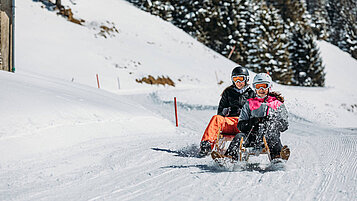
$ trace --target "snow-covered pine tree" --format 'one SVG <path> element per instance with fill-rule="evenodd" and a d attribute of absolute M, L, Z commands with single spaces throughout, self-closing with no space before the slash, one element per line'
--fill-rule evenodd
<path fill-rule="evenodd" d="M 349 52 L 353 57 L 357 59 L 356 45 L 357 41 L 357 23 L 356 25 L 357 17 L 357 1 L 351 0 L 327 0 L 326 5 L 326 9 L 328 13 L 329 23 L 330 21 L 329 36 L 328 41 L 337 46 L 344 51 Z"/>
<path fill-rule="evenodd" d="M 324 86 L 324 73 L 323 71 L 324 67 L 318 51 L 316 45 L 313 40 L 314 40 L 313 36 L 312 31 L 308 23 L 310 19 L 306 12 L 305 8 L 302 2 L 294 0 L 283 0 L 271 1 L 269 0 L 274 7 L 278 8 L 279 12 L 284 20 L 286 25 L 289 30 L 289 36 L 290 44 L 288 50 L 290 54 L 290 59 L 292 66 L 291 68 L 294 74 L 292 84 L 302 86 Z"/>
<path fill-rule="evenodd" d="M 267 0 L 273 2 L 275 6 L 280 8 L 279 13 L 283 13 L 285 17 L 285 26 L 281 26 L 282 22 L 276 22 L 279 18 L 277 14 L 266 10 L 264 1 L 254 0 L 209 0 L 201 1 L 189 0 L 185 1 L 137 0 L 128 0 L 147 11 L 159 16 L 185 31 L 209 47 L 222 54 L 227 56 L 234 46 L 235 51 L 231 59 L 236 62 L 251 69 L 256 72 L 270 72 L 274 80 L 280 83 L 287 84 L 291 83 L 292 66 L 291 64 L 293 59 L 299 59 L 292 56 L 288 57 L 288 53 L 286 49 L 289 40 L 293 34 L 286 32 L 286 30 L 292 32 L 295 30 L 307 30 L 306 21 L 302 14 L 305 10 L 300 10 L 301 5 L 292 0 L 287 0 L 288 5 L 284 5 L 286 2 L 282 0 L 273 1 Z M 290 46 L 290 50 L 298 49 Z"/>
<path fill-rule="evenodd" d="M 293 74 L 289 57 L 289 53 L 287 49 L 289 43 L 288 40 L 287 35 L 285 32 L 284 23 L 280 16 L 275 8 L 271 6 L 269 7 L 263 4 L 263 8 L 260 13 L 261 14 L 262 24 L 263 25 L 259 27 L 262 29 L 262 35 L 259 39 L 259 58 L 261 70 L 260 72 L 270 72 L 272 79 L 278 83 L 285 84 L 291 84 L 292 82 Z"/>
<path fill-rule="evenodd" d="M 173 20 L 172 23 L 176 26 L 180 28 L 192 36 L 197 38 L 197 36 L 199 33 L 198 29 L 199 29 L 197 21 L 198 20 L 197 16 L 197 12 L 201 7 L 204 11 L 205 10 L 204 5 L 197 1 L 191 0 L 188 0 L 184 1 L 171 1 L 172 4 L 174 8 L 173 16 Z"/>
<path fill-rule="evenodd" d="M 186 15 L 187 19 L 191 18 L 194 14 L 198 20 L 193 25 L 196 31 L 197 29 L 196 37 L 199 41 L 203 43 L 209 47 L 221 53 L 225 45 L 219 39 L 223 36 L 225 31 L 220 18 L 218 10 L 220 5 L 216 5 L 211 1 L 207 1 L 202 5 L 203 9 L 192 12 Z"/>
<path fill-rule="evenodd" d="M 281 16 L 285 23 L 289 24 L 292 22 L 294 23 L 299 21 L 303 21 L 302 17 L 304 13 L 304 10 L 300 8 L 302 8 L 302 3 L 298 0 L 266 0 L 266 1 L 269 7 L 271 5 L 278 9 L 279 13 Z"/>
<path fill-rule="evenodd" d="M 312 34 L 303 32 L 304 31 L 296 29 L 296 30 L 293 34 L 292 41 L 293 45 L 288 48 L 291 53 L 294 59 L 291 60 L 294 71 L 294 75 L 293 84 L 300 86 L 324 86 L 324 79 L 325 75 L 324 71 L 324 67 L 322 64 L 322 60 L 320 56 L 319 50 L 317 47 Z"/>
<path fill-rule="evenodd" d="M 357 59 L 357 24 L 352 25 L 354 26 L 349 26 L 345 29 L 347 29 L 346 39 L 347 37 L 347 43 L 349 47 L 349 51 L 354 58 Z"/>
<path fill-rule="evenodd" d="M 329 39 L 330 42 L 336 45 L 342 49 L 344 51 L 348 51 L 346 34 L 345 33 L 345 26 L 346 26 L 343 14 L 342 12 L 343 6 L 340 1 L 332 0 L 327 0 L 327 5 L 326 5 L 330 22 L 331 24 L 330 30 L 331 36 Z"/>
<path fill-rule="evenodd" d="M 356 60 L 357 58 L 357 11 L 357 1 L 353 0 L 346 0 L 344 12 L 346 17 L 346 21 L 347 28 L 346 26 L 347 44 L 350 50 L 348 51 Z"/>
<path fill-rule="evenodd" d="M 226 45 L 225 50 L 221 52 L 224 55 L 228 56 L 231 51 L 235 46 L 237 43 L 236 39 L 238 38 L 238 30 L 237 32 L 238 21 L 236 17 L 238 15 L 238 11 L 237 8 L 240 2 L 240 0 L 224 0 L 220 8 L 220 15 L 223 23 L 225 27 L 226 32 L 222 39 L 223 39 L 223 43 Z"/>
<path fill-rule="evenodd" d="M 145 2 L 144 5 L 146 7 L 147 11 L 154 15 L 158 16 L 163 19 L 167 21 L 171 21 L 173 20 L 172 13 L 174 11 L 174 7 L 171 5 L 169 1 L 162 1 L 158 0 L 152 1 L 149 0 Z"/>
<path fill-rule="evenodd" d="M 308 12 L 311 16 L 310 15 L 311 22 L 310 20 L 309 25 L 314 35 L 319 39 L 327 39 L 329 35 L 328 32 L 328 27 L 329 25 L 327 11 L 322 0 L 308 0 L 310 1 L 306 1 L 306 8 Z"/>
<path fill-rule="evenodd" d="M 259 46 L 258 41 L 258 37 L 262 34 L 259 28 L 260 19 L 257 13 L 259 6 L 255 4 L 260 1 L 250 0 L 241 0 L 236 8 L 238 16 L 236 16 L 237 26 L 234 34 L 236 43 L 236 49 L 237 55 L 236 53 L 231 59 L 246 67 L 256 72 L 261 71 L 258 60 L 260 58 L 258 57 L 259 53 L 258 50 Z"/>

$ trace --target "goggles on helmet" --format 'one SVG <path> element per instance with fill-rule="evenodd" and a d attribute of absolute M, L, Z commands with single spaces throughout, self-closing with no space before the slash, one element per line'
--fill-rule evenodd
<path fill-rule="evenodd" d="M 265 89 L 270 88 L 270 84 L 268 83 L 260 83 L 258 84 L 254 84 L 255 89 L 258 90 L 262 88 Z"/>
<path fill-rule="evenodd" d="M 232 76 L 232 81 L 235 83 L 239 81 L 240 82 L 246 81 L 247 80 L 246 76 L 242 75 L 237 75 L 239 76 Z"/>

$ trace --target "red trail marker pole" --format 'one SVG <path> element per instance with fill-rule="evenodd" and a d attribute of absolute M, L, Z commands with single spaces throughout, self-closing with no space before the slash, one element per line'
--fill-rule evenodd
<path fill-rule="evenodd" d="M 174 97 L 174 100 L 175 112 L 176 126 L 177 128 L 178 126 L 178 121 L 177 108 L 177 104 L 176 97 Z"/>
<path fill-rule="evenodd" d="M 234 46 L 228 56 L 228 58 L 229 60 L 232 55 L 236 47 L 237 46 Z"/>
<path fill-rule="evenodd" d="M 98 87 L 99 89 L 100 87 L 98 74 L 96 74 L 97 81 Z"/>

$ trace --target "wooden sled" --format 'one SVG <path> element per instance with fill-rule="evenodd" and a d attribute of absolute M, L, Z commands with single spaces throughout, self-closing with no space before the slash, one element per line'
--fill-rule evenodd
<path fill-rule="evenodd" d="M 253 146 L 244 146 L 244 139 L 245 138 L 241 137 L 239 148 L 238 161 L 248 161 L 251 155 L 258 156 L 261 154 L 267 154 L 269 159 L 269 161 L 271 161 L 270 152 L 265 136 L 262 136 L 262 142 L 259 142 Z M 233 160 L 232 157 L 224 155 L 235 135 L 229 134 L 225 134 L 220 132 L 217 137 L 217 139 L 211 154 L 211 157 L 216 161 L 220 158 L 229 158 Z"/>

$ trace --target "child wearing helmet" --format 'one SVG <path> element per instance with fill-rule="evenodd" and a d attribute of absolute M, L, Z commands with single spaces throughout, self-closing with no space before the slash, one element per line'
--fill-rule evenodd
<path fill-rule="evenodd" d="M 284 104 L 284 98 L 279 94 L 281 93 L 271 91 L 272 83 L 271 77 L 265 73 L 259 73 L 254 78 L 253 83 L 253 87 L 256 93 L 256 97 L 251 98 L 246 102 L 241 111 L 237 127 L 242 132 L 241 135 L 235 137 L 231 143 L 225 155 L 232 156 L 233 160 L 238 158 L 238 154 L 240 139 L 243 135 L 245 139 L 245 146 L 252 146 L 261 139 L 263 135 L 266 137 L 267 142 L 270 152 L 270 159 L 280 158 L 284 160 L 288 160 L 290 153 L 290 149 L 286 146 L 282 146 L 280 138 L 280 133 L 286 131 L 288 128 L 288 114 Z"/>
<path fill-rule="evenodd" d="M 204 156 L 208 155 L 211 151 L 217 138 L 218 133 L 221 131 L 228 134 L 236 134 L 240 132 L 237 127 L 238 117 L 241 113 L 241 109 L 245 103 L 249 98 L 255 97 L 255 93 L 249 86 L 249 73 L 247 69 L 241 66 L 239 66 L 234 68 L 231 75 L 232 85 L 226 88 L 222 93 L 218 108 L 217 114 L 212 117 L 205 131 L 201 140 L 200 146 L 200 150 L 199 155 Z"/>

